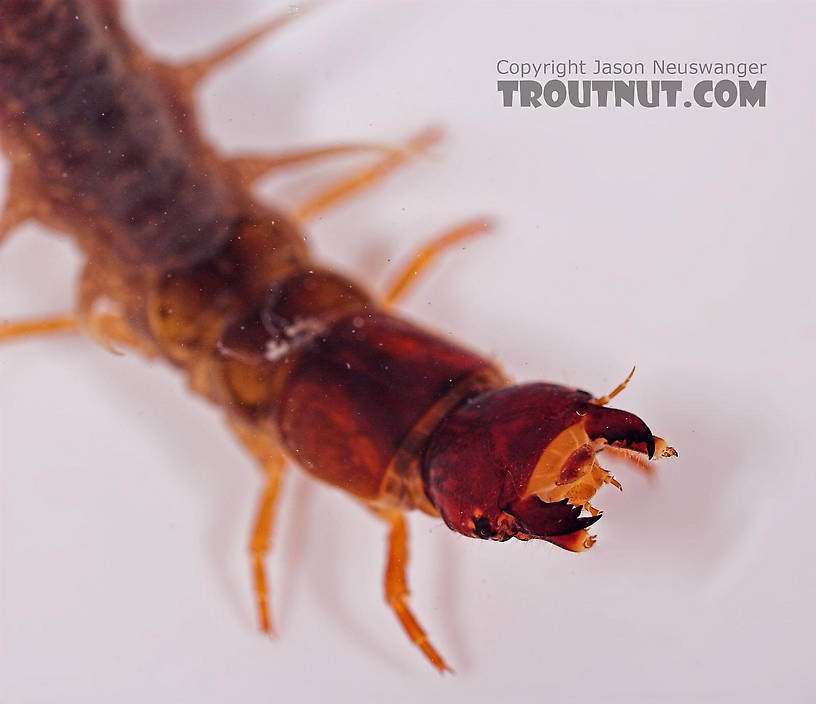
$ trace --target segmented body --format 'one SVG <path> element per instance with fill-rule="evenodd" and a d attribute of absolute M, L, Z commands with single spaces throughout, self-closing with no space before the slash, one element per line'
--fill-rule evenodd
<path fill-rule="evenodd" d="M 89 260 L 83 277 L 80 310 L 91 326 L 95 309 L 116 314 L 144 352 L 165 357 L 188 372 L 193 388 L 222 406 L 230 416 L 280 441 L 310 472 L 364 499 L 433 511 L 420 489 L 410 449 L 445 409 L 474 391 L 502 379 L 487 361 L 384 313 L 358 285 L 310 263 L 302 234 L 285 216 L 255 202 L 237 172 L 200 138 L 193 118 L 188 89 L 171 69 L 146 57 L 121 30 L 113 3 L 4 1 L 3 8 L 0 95 L 4 149 L 15 170 L 26 175 L 41 218 L 76 238 Z"/>
<path fill-rule="evenodd" d="M 438 516 L 452 529 L 470 537 L 496 540 L 540 538 L 575 552 L 594 544 L 586 530 L 600 515 L 588 502 L 603 483 L 620 484 L 597 463 L 596 454 L 613 447 L 644 458 L 676 454 L 634 414 L 604 407 L 629 381 L 601 399 L 573 388 L 543 383 L 511 386 L 498 369 L 483 357 L 395 317 L 357 284 L 311 263 L 301 231 L 289 219 L 252 198 L 245 173 L 202 141 L 193 118 L 192 91 L 202 71 L 193 64 L 179 70 L 146 57 L 122 30 L 113 0 L 0 0 L 0 135 L 12 169 L 11 196 L 0 221 L 0 236 L 26 217 L 34 217 L 73 237 L 87 256 L 77 308 L 79 323 L 104 344 L 129 346 L 167 360 L 185 372 L 193 389 L 222 407 L 239 438 L 260 461 L 267 475 L 251 547 L 256 598 L 262 629 L 270 630 L 264 564 L 284 450 L 309 472 L 366 503 L 391 525 L 385 596 L 412 641 L 440 671 L 448 668 L 409 610 L 405 574 L 407 543 L 403 510 L 417 508 Z M 433 246 L 460 238 L 467 227 L 449 232 Z"/>

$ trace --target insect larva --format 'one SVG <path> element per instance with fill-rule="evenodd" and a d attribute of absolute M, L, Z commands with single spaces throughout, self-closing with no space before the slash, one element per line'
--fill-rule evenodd
<path fill-rule="evenodd" d="M 618 484 L 597 462 L 597 453 L 608 449 L 650 458 L 675 454 L 637 416 L 605 406 L 627 383 L 603 398 L 560 385 L 540 383 L 513 386 L 493 362 L 398 318 L 388 307 L 440 249 L 486 228 L 480 219 L 452 229 L 419 252 L 383 299 L 376 299 L 356 283 L 313 264 L 301 235 L 300 222 L 373 181 L 434 141 L 434 132 L 422 132 L 401 148 L 373 147 L 384 154 L 379 162 L 285 214 L 256 202 L 248 186 L 271 167 L 367 147 L 351 145 L 276 157 L 223 158 L 200 138 L 192 114 L 192 90 L 214 67 L 280 23 L 273 22 L 211 57 L 175 69 L 145 56 L 122 30 L 113 1 L 6 0 L 0 7 L 0 99 L 4 151 L 12 167 L 8 201 L 0 229 L 2 235 L 24 220 L 35 218 L 73 237 L 87 258 L 76 316 L 4 327 L 3 335 L 11 337 L 78 327 L 112 349 L 129 348 L 169 361 L 187 376 L 192 389 L 221 407 L 239 440 L 257 457 L 267 477 L 253 535 L 251 554 L 260 628 L 271 630 L 264 565 L 275 501 L 286 457 L 367 505 L 391 527 L 385 596 L 409 636 L 438 670 L 449 669 L 409 609 L 405 574 L 407 541 L 404 512 L 415 508 L 442 519 L 454 532 L 496 541 L 542 539 L 576 552 L 593 545 L 587 530 L 601 515 L 589 502 L 603 483 Z"/>

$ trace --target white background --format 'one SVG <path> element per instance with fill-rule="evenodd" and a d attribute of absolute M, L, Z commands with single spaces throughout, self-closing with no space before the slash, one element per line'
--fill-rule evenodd
<path fill-rule="evenodd" d="M 477 214 L 494 215 L 497 231 L 444 258 L 405 302 L 405 314 L 492 355 L 518 380 L 548 379 L 605 393 L 637 363 L 635 379 L 615 404 L 637 413 L 679 449 L 679 459 L 661 464 L 653 482 L 627 467 L 612 465 L 626 491 L 602 490 L 595 502 L 606 511 L 594 550 L 575 556 L 544 543 L 489 543 L 453 535 L 440 521 L 414 516 L 411 575 L 415 610 L 458 675 L 441 678 L 409 644 L 380 596 L 385 529 L 344 495 L 292 472 L 286 480 L 270 568 L 279 636 L 274 642 L 256 633 L 245 547 L 261 476 L 224 428 L 219 412 L 189 394 L 174 371 L 135 356 L 114 357 L 85 339 L 54 338 L 11 344 L 0 350 L 1 461 L 0 490 L 0 701 L 21 702 L 520 701 L 813 701 L 814 552 L 810 517 L 816 484 L 811 446 L 814 429 L 813 168 L 812 3 L 382 3 L 336 3 L 302 19 L 213 76 L 200 92 L 199 111 L 206 133 L 226 152 L 284 149 L 347 140 L 399 140 L 427 123 L 445 124 L 449 137 L 435 157 L 416 162 L 373 192 L 322 218 L 308 229 L 318 258 L 380 291 L 398 262 L 435 231 Z M 766 109 L 501 109 L 495 82 L 497 59 L 644 59 L 768 61 Z M 268 2 L 170 2 L 139 0 L 125 3 L 125 22 L 155 54 L 180 62 L 285 8 Z M 69 242 L 33 223 L 20 228 L 0 256 L 0 311 L 7 318 L 70 308 L 80 259 Z M 270 177 L 258 193 L 289 206 L 353 164 L 337 162 Z"/>

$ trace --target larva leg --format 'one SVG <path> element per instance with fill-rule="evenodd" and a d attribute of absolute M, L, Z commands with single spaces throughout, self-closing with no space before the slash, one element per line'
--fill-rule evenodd
<path fill-rule="evenodd" d="M 89 263 L 84 269 L 81 280 L 79 301 L 76 314 L 64 314 L 51 317 L 30 319 L 0 324 L 0 339 L 5 340 L 57 333 L 72 333 L 83 331 L 113 353 L 118 354 L 115 343 L 138 349 L 149 356 L 155 353 L 151 347 L 133 332 L 114 302 L 108 301 L 107 310 L 98 310 L 97 303 L 103 299 L 97 278 L 102 275 L 102 270 Z"/>
<path fill-rule="evenodd" d="M 268 600 L 268 583 L 264 564 L 264 560 L 269 551 L 271 534 L 275 508 L 280 486 L 281 471 L 267 471 L 266 482 L 258 507 L 250 545 L 254 589 L 260 627 L 263 632 L 269 633 L 273 631 Z"/>
<path fill-rule="evenodd" d="M 92 261 L 86 264 L 80 281 L 79 298 L 76 317 L 79 328 L 112 354 L 121 354 L 117 346 L 122 346 L 134 349 L 149 357 L 157 355 L 156 346 L 144 335 L 139 335 L 132 327 L 127 318 L 125 300 L 130 287 L 124 280 Z"/>
<path fill-rule="evenodd" d="M 120 354 L 115 345 L 125 346 L 136 349 L 148 356 L 155 356 L 155 350 L 148 342 L 133 331 L 116 303 L 105 298 L 100 293 L 94 277 L 101 272 L 90 264 L 83 271 L 77 313 L 30 319 L 4 323 L 0 323 L 0 340 L 18 339 L 46 334 L 84 332 L 113 354 Z M 101 310 L 97 303 L 102 301 L 108 304 Z"/>
<path fill-rule="evenodd" d="M 594 400 L 591 402 L 597 405 L 605 405 L 626 388 L 626 387 L 632 378 L 635 371 L 634 365 L 626 379 L 622 382 L 609 394 Z"/>
<path fill-rule="evenodd" d="M 295 18 L 303 14 L 308 8 L 304 6 L 299 7 L 291 6 L 287 14 L 275 17 L 248 33 L 226 44 L 220 48 L 201 58 L 176 67 L 177 71 L 176 77 L 191 90 L 212 71 L 276 30 L 282 27 Z"/>
<path fill-rule="evenodd" d="M 297 150 L 270 156 L 239 156 L 227 159 L 226 163 L 238 170 L 243 180 L 247 183 L 253 183 L 270 171 L 335 156 L 364 152 L 378 152 L 386 154 L 409 156 L 410 152 L 404 147 L 373 143 L 352 143 L 354 144 L 333 145 L 309 149 Z"/>
<path fill-rule="evenodd" d="M 269 551 L 275 511 L 281 480 L 285 466 L 285 458 L 274 442 L 265 435 L 237 421 L 230 421 L 231 426 L 244 446 L 258 459 L 264 472 L 266 482 L 259 501 L 249 547 L 253 579 L 253 584 L 260 628 L 265 633 L 273 632 L 268 596 L 269 590 L 264 561 Z"/>
<path fill-rule="evenodd" d="M 67 314 L 44 318 L 37 318 L 5 323 L 0 323 L 0 341 L 6 341 L 34 337 L 51 334 L 85 332 L 113 354 L 121 354 L 115 345 L 121 345 L 139 349 L 150 357 L 154 352 L 132 333 L 123 319 L 117 315 L 96 313 L 86 318 L 71 314 Z"/>
<path fill-rule="evenodd" d="M 13 167 L 11 175 L 8 198 L 0 217 L 0 243 L 19 225 L 28 220 L 41 214 L 41 205 L 31 198 L 32 188 L 31 182 L 25 178 L 25 171 L 19 167 Z M 71 313 L 51 316 L 26 319 L 10 322 L 0 322 L 0 340 L 5 341 L 59 333 L 76 333 L 80 327 L 77 317 Z"/>
<path fill-rule="evenodd" d="M 406 142 L 404 149 L 387 155 L 373 165 L 354 173 L 314 195 L 293 210 L 292 215 L 296 221 L 303 222 L 357 193 L 374 185 L 405 162 L 410 154 L 423 152 L 440 140 L 442 134 L 438 129 L 429 128 L 420 132 Z"/>
<path fill-rule="evenodd" d="M 397 276 L 385 295 L 385 302 L 391 304 L 397 301 L 416 281 L 419 274 L 423 271 L 446 249 L 475 235 L 485 232 L 491 228 L 492 223 L 485 219 L 476 219 L 462 224 L 441 234 L 418 250 L 408 264 Z"/>
<path fill-rule="evenodd" d="M 0 323 L 0 340 L 4 341 L 47 334 L 75 332 L 79 329 L 75 316 L 69 314 L 51 317 L 22 320 L 14 322 Z"/>
<path fill-rule="evenodd" d="M 425 632 L 413 614 L 407 602 L 409 594 L 405 572 L 408 560 L 407 529 L 404 515 L 398 510 L 376 510 L 375 513 L 388 523 L 390 527 L 387 561 L 385 576 L 385 594 L 387 602 L 394 612 L 411 641 L 420 648 L 431 663 L 441 672 L 452 671 L 429 641 Z"/>
<path fill-rule="evenodd" d="M 125 319 L 116 313 L 101 313 L 97 312 L 79 318 L 79 327 L 100 345 L 113 354 L 121 354 L 119 346 L 129 347 L 139 351 L 149 358 L 157 355 L 154 347 L 135 334 L 128 325 Z"/>

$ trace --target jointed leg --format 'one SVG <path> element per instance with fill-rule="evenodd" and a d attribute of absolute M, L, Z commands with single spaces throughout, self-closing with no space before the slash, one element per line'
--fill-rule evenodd
<path fill-rule="evenodd" d="M 255 180 L 270 169 L 334 154 L 354 152 L 372 149 L 386 152 L 387 156 L 380 162 L 347 178 L 319 193 L 296 209 L 293 214 L 296 219 L 304 221 L 350 195 L 375 183 L 406 160 L 413 153 L 425 150 L 439 139 L 439 130 L 428 129 L 415 136 L 402 149 L 381 145 L 344 145 L 306 150 L 278 156 L 264 157 L 237 157 L 229 160 L 242 174 L 247 181 Z M 272 19 L 259 27 L 201 58 L 178 66 L 170 66 L 157 61 L 157 65 L 168 71 L 186 91 L 190 92 L 215 69 L 315 5 L 315 2 L 293 7 L 287 14 Z"/>
<path fill-rule="evenodd" d="M 83 270 L 76 312 L 46 317 L 0 323 L 0 341 L 18 339 L 46 334 L 84 332 L 110 351 L 116 353 L 115 344 L 135 348 L 150 356 L 154 353 L 151 347 L 134 332 L 125 317 L 120 306 L 108 299 L 103 292 L 106 273 L 94 264 L 88 263 Z"/>
<path fill-rule="evenodd" d="M 264 560 L 270 550 L 270 538 L 282 473 L 278 471 L 268 471 L 266 475 L 266 483 L 258 507 L 250 545 L 250 552 L 252 564 L 253 581 L 260 627 L 263 632 L 269 633 L 273 631 L 268 600 L 268 583 L 264 564 Z"/>
<path fill-rule="evenodd" d="M 386 599 L 412 642 L 419 647 L 432 664 L 441 672 L 452 671 L 429 641 L 425 632 L 414 616 L 407 602 L 409 594 L 405 573 L 408 560 L 407 533 L 405 518 L 399 510 L 377 510 L 376 513 L 388 523 L 390 527 L 387 562 L 385 577 L 385 593 Z"/>
<path fill-rule="evenodd" d="M 423 271 L 446 249 L 475 235 L 483 233 L 492 227 L 492 223 L 486 219 L 476 219 L 467 222 L 443 233 L 432 240 L 418 251 L 407 266 L 400 273 L 395 279 L 385 296 L 385 302 L 389 304 L 396 302 L 415 281 L 417 276 Z"/>
<path fill-rule="evenodd" d="M 404 163 L 411 154 L 423 152 L 439 140 L 442 133 L 433 127 L 422 131 L 407 141 L 403 149 L 392 152 L 373 165 L 350 175 L 313 196 L 292 211 L 294 219 L 303 222 L 347 198 L 379 182 L 388 174 Z"/>
<path fill-rule="evenodd" d="M 260 629 L 266 633 L 273 633 L 273 628 L 270 614 L 268 582 L 264 562 L 270 548 L 272 529 L 279 490 L 285 464 L 285 458 L 273 441 L 266 436 L 238 422 L 231 422 L 232 427 L 241 441 L 260 462 L 265 475 L 266 482 L 259 502 L 249 547 L 255 595 Z"/>
<path fill-rule="evenodd" d="M 72 333 L 78 330 L 76 318 L 70 314 L 45 318 L 40 318 L 24 320 L 13 322 L 0 323 L 0 340 L 4 341 L 26 337 L 38 336 L 44 334 L 63 333 L 67 332 Z"/>
<path fill-rule="evenodd" d="M 113 354 L 121 354 L 116 345 L 120 345 L 137 349 L 147 356 L 153 356 L 154 350 L 131 331 L 124 319 L 114 313 L 94 313 L 87 315 L 81 314 L 67 314 L 44 318 L 36 318 L 4 323 L 0 323 L 0 342 L 51 334 L 65 333 L 70 334 L 83 331 Z"/>
<path fill-rule="evenodd" d="M 271 33 L 305 12 L 309 7 L 304 5 L 299 7 L 291 6 L 287 13 L 273 18 L 255 29 L 215 50 L 209 54 L 199 59 L 191 61 L 177 68 L 177 77 L 191 89 L 202 80 L 213 70 L 234 57 Z"/>
<path fill-rule="evenodd" d="M 263 155 L 259 156 L 245 155 L 233 157 L 227 160 L 228 164 L 237 169 L 244 181 L 250 184 L 259 179 L 269 172 L 274 170 L 318 160 L 328 157 L 367 152 L 377 152 L 385 154 L 409 156 L 409 152 L 403 147 L 374 143 L 350 143 L 297 150 L 271 155 Z"/>

